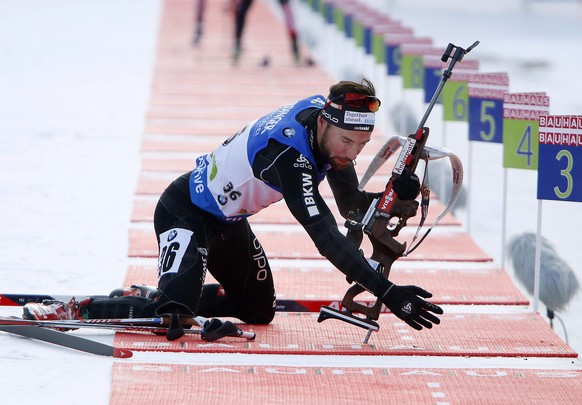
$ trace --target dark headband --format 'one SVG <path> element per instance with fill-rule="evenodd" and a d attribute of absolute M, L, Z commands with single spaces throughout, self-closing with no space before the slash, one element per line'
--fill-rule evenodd
<path fill-rule="evenodd" d="M 368 111 L 356 111 L 342 102 L 341 98 L 337 99 L 331 99 L 331 102 L 329 97 L 321 112 L 321 116 L 328 122 L 333 125 L 346 130 L 363 131 L 372 132 L 375 124 L 375 113 Z"/>

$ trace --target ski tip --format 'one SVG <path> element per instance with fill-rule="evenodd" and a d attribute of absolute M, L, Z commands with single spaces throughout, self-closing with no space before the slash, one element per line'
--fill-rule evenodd
<path fill-rule="evenodd" d="M 130 358 L 133 356 L 133 352 L 127 349 L 113 348 L 113 357 L 118 358 Z"/>
<path fill-rule="evenodd" d="M 19 304 L 13 301 L 12 297 L 9 296 L 5 294 L 0 294 L 0 306 L 19 306 Z"/>

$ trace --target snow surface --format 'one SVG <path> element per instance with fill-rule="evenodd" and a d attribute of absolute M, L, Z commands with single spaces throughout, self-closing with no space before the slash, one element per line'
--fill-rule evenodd
<path fill-rule="evenodd" d="M 73 293 L 102 294 L 122 284 L 127 264 L 127 233 L 139 166 L 139 149 L 150 86 L 161 0 L 54 0 L 48 3 L 40 0 L 0 1 L 0 191 L 0 292 L 69 294 Z M 510 91 L 544 91 L 549 94 L 552 114 L 582 114 L 582 85 L 578 73 L 582 58 L 582 11 L 575 1 L 543 1 L 493 0 L 485 2 L 415 0 L 376 1 L 420 35 L 432 36 L 437 46 L 451 42 L 466 46 L 478 39 L 482 42 L 474 52 L 483 72 L 506 71 L 510 76 Z M 29 404 L 41 397 L 44 404 L 104 404 L 108 403 L 112 359 L 67 351 L 0 333 L 0 380 L 3 384 L 2 402 Z M 458 131 L 463 135 L 448 145 L 473 169 L 468 181 L 477 184 L 471 195 L 471 232 L 480 245 L 500 261 L 502 169 L 499 145 L 481 145 L 473 150 L 471 162 L 466 162 L 469 147 L 465 139 L 466 129 L 458 124 L 447 125 L 448 140 Z M 577 247 L 577 233 L 582 222 L 580 204 L 544 201 L 542 231 L 582 279 L 582 250 Z M 511 170 L 508 174 L 508 235 L 537 229 L 536 176 L 534 172 Z M 568 331 L 570 344 L 578 352 L 582 352 L 582 299 L 579 294 L 562 315 Z M 91 338 L 110 342 L 111 334 L 90 332 Z M 487 360 L 473 359 L 474 368 Z M 167 361 L 180 361 L 177 356 L 169 355 Z M 146 359 L 152 355 L 138 354 L 136 358 Z M 12 310 L 2 306 L 3 314 Z M 559 324 L 555 330 L 563 337 Z M 429 126 L 442 124 L 429 121 Z"/>
<path fill-rule="evenodd" d="M 139 149 L 152 74 L 160 7 L 160 0 L 50 0 L 25 0 L 19 1 L 1 0 L 0 5 L 0 189 L 0 288 L 2 292 L 66 294 L 77 293 L 103 294 L 122 284 L 127 266 L 127 235 L 133 198 L 139 169 Z M 0 337 L 1 380 L 3 384 L 2 403 L 33 404 L 41 398 L 44 404 L 107 404 L 111 382 L 111 359 L 58 349 L 44 344 L 37 344 L 2 333 Z"/>

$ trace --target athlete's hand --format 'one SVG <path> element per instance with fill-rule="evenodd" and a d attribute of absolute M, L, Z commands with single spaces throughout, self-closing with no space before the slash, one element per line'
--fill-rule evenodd
<path fill-rule="evenodd" d="M 401 319 L 414 329 L 432 328 L 433 324 L 440 324 L 440 319 L 433 314 L 443 314 L 442 308 L 423 299 L 432 297 L 431 293 L 417 286 L 412 285 L 404 286 L 392 285 L 380 299 L 397 317 Z"/>
<path fill-rule="evenodd" d="M 393 188 L 396 193 L 401 200 L 413 200 L 419 195 L 420 189 L 420 183 L 419 179 L 417 175 L 408 171 L 409 170 L 404 170 L 401 175 L 396 178 L 393 183 Z"/>

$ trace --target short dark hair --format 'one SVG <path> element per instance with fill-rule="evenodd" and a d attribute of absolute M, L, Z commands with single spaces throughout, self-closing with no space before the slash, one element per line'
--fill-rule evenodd
<path fill-rule="evenodd" d="M 361 94 L 369 96 L 376 96 L 375 88 L 371 81 L 364 77 L 363 76 L 360 83 L 349 81 L 341 81 L 331 86 L 329 90 L 329 94 L 328 99 L 332 99 L 341 95 L 345 93 L 354 93 Z"/>

